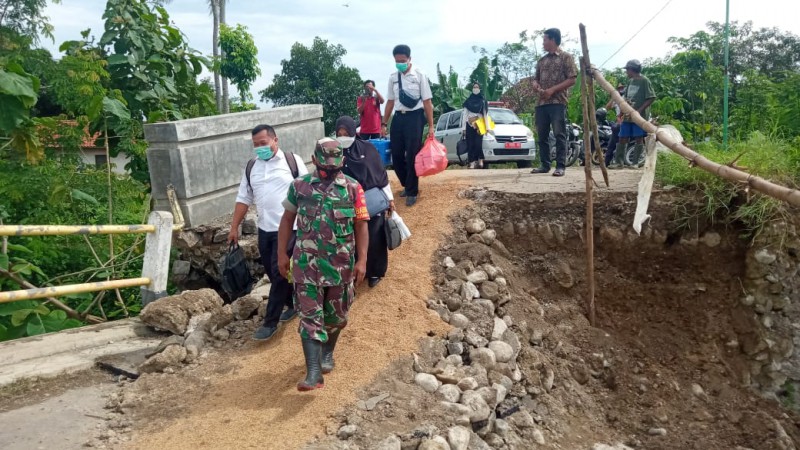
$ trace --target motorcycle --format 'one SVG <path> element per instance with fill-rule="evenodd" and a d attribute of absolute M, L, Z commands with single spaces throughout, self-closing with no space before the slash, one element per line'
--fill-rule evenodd
<path fill-rule="evenodd" d="M 567 127 L 567 147 L 565 157 L 565 166 L 572 166 L 584 152 L 584 144 L 581 138 L 583 132 L 581 127 L 575 123 L 567 122 L 566 129 Z M 551 130 L 548 139 L 550 149 L 551 161 L 556 162 L 556 143 L 555 136 Z"/>

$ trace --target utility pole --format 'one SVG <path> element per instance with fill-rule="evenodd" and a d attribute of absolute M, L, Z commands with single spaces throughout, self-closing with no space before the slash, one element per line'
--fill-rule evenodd
<path fill-rule="evenodd" d="M 729 0 L 726 0 L 725 34 L 724 55 L 724 63 L 725 67 L 723 110 L 723 149 L 728 151 L 728 136 L 729 96 L 729 63 L 729 39 L 730 35 L 729 16 Z"/>

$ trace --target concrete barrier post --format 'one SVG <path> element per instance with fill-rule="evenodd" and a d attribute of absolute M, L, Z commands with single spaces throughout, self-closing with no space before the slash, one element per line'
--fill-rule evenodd
<path fill-rule="evenodd" d="M 166 292 L 169 270 L 169 263 L 172 235 L 173 217 L 171 213 L 160 211 L 154 211 L 149 214 L 148 224 L 156 226 L 155 232 L 147 234 L 146 241 L 142 277 L 150 278 L 150 284 L 141 288 L 142 302 L 143 306 L 159 298 L 166 296 Z"/>

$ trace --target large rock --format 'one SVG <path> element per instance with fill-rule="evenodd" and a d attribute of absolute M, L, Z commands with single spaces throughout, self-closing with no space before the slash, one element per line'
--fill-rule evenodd
<path fill-rule="evenodd" d="M 233 315 L 236 320 L 244 320 L 248 319 L 257 313 L 257 311 L 263 300 L 260 296 L 252 295 L 248 295 L 239 298 L 231 304 L 231 308 Z"/>
<path fill-rule="evenodd" d="M 514 356 L 514 351 L 512 347 L 505 342 L 501 341 L 493 341 L 488 344 L 488 349 L 492 351 L 495 354 L 496 362 L 503 363 L 511 362 Z"/>
<path fill-rule="evenodd" d="M 468 327 L 470 323 L 470 320 L 462 314 L 456 313 L 451 315 L 449 324 L 459 329 L 464 329 Z"/>
<path fill-rule="evenodd" d="M 415 375 L 415 383 L 428 393 L 433 393 L 437 391 L 440 385 L 440 383 L 435 376 L 425 373 L 419 373 Z"/>
<path fill-rule="evenodd" d="M 450 446 L 446 440 L 440 436 L 436 436 L 431 439 L 423 441 L 419 446 L 417 450 L 451 450 Z"/>
<path fill-rule="evenodd" d="M 402 442 L 399 437 L 393 435 L 387 438 L 380 442 L 375 446 L 375 450 L 402 450 Z"/>
<path fill-rule="evenodd" d="M 492 450 L 491 448 L 480 436 L 475 433 L 471 433 L 470 442 L 469 447 L 468 445 L 468 450 Z"/>
<path fill-rule="evenodd" d="M 486 272 L 488 277 L 489 277 L 489 280 L 493 281 L 502 274 L 501 270 L 497 267 L 490 264 L 485 264 L 481 266 L 482 270 Z"/>
<path fill-rule="evenodd" d="M 213 289 L 202 289 L 194 291 L 186 291 L 180 294 L 162 298 L 152 302 L 145 306 L 140 315 L 142 322 L 156 329 L 169 331 L 175 334 L 182 335 L 186 332 L 191 318 L 206 312 L 221 310 L 223 306 L 223 299 Z"/>
<path fill-rule="evenodd" d="M 469 445 L 471 432 L 470 430 L 464 427 L 460 426 L 453 426 L 448 431 L 448 441 L 450 445 L 451 450 L 467 450 Z"/>
<path fill-rule="evenodd" d="M 469 282 L 464 283 L 462 287 L 461 294 L 464 300 L 469 301 L 476 298 L 480 298 L 480 293 L 478 289 L 473 282 Z"/>
<path fill-rule="evenodd" d="M 481 232 L 481 237 L 486 245 L 492 245 L 495 240 L 497 236 L 496 230 L 488 229 Z"/>
<path fill-rule="evenodd" d="M 503 338 L 504 333 L 508 330 L 508 326 L 505 321 L 499 318 L 495 317 L 494 319 L 494 323 L 491 337 L 493 341 L 500 340 Z"/>
<path fill-rule="evenodd" d="M 468 407 L 470 411 L 469 416 L 471 422 L 474 423 L 487 420 L 491 413 L 491 409 L 481 394 L 475 391 L 468 391 L 463 393 L 460 402 L 464 406 Z"/>
<path fill-rule="evenodd" d="M 479 292 L 482 298 L 485 298 L 493 301 L 497 301 L 501 296 L 499 285 L 493 281 L 487 281 L 483 283 L 482 282 Z"/>
<path fill-rule="evenodd" d="M 489 280 L 489 276 L 485 271 L 481 270 L 477 270 L 467 275 L 467 281 L 477 285 L 485 282 Z"/>
<path fill-rule="evenodd" d="M 211 336 L 207 331 L 200 329 L 192 332 L 186 337 L 184 345 L 187 353 L 187 361 L 192 361 L 196 359 L 211 337 Z"/>
<path fill-rule="evenodd" d="M 460 399 L 461 395 L 461 391 L 456 385 L 450 384 L 444 384 L 437 390 L 437 394 L 444 400 L 453 403 L 458 403 Z"/>
<path fill-rule="evenodd" d="M 466 223 L 465 228 L 468 233 L 473 234 L 482 233 L 486 229 L 486 225 L 484 221 L 478 218 L 469 219 Z"/>
<path fill-rule="evenodd" d="M 479 265 L 486 263 L 491 262 L 491 251 L 488 246 L 472 243 L 457 244 L 451 251 L 451 256 L 457 263 L 468 260 L 474 264 Z M 500 241 L 495 241 L 494 246 Z"/>
<path fill-rule="evenodd" d="M 179 345 L 169 345 L 161 352 L 151 357 L 139 366 L 139 373 L 150 373 L 163 372 L 165 368 L 179 366 L 187 356 L 187 350 L 183 347 Z"/>
<path fill-rule="evenodd" d="M 494 351 L 488 348 L 478 348 L 470 351 L 470 360 L 474 362 L 479 364 L 488 370 L 494 368 L 497 362 L 496 357 Z"/>

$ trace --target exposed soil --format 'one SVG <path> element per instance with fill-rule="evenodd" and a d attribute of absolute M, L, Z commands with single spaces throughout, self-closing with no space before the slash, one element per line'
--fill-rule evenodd
<path fill-rule="evenodd" d="M 425 308 L 425 301 L 433 291 L 430 262 L 440 242 L 449 230 L 449 215 L 469 203 L 456 195 L 462 187 L 455 183 L 440 185 L 423 183 L 423 191 L 418 205 L 408 210 L 398 201 L 399 213 L 413 233 L 412 238 L 390 254 L 390 270 L 383 282 L 373 289 L 361 285 L 350 314 L 350 323 L 340 338 L 336 356 L 336 371 L 326 378 L 325 389 L 309 393 L 299 393 L 294 386 L 305 374 L 296 320 L 282 327 L 274 338 L 264 345 L 248 340 L 256 323 L 236 324 L 229 346 L 211 353 L 199 363 L 183 369 L 176 374 L 144 375 L 112 400 L 132 423 L 135 431 L 129 447 L 147 449 L 158 448 L 181 449 L 212 448 L 297 448 L 316 435 L 323 436 L 333 413 L 356 400 L 361 388 L 372 380 L 395 359 L 409 354 L 417 348 L 419 336 L 445 334 L 448 326 L 440 321 L 437 315 Z"/>
<path fill-rule="evenodd" d="M 706 230 L 668 233 L 672 198 L 667 194 L 657 195 L 650 207 L 654 221 L 641 239 L 628 226 L 635 207 L 635 195 L 600 195 L 595 218 L 597 325 L 593 328 L 585 317 L 586 273 L 585 247 L 580 236 L 585 205 L 582 196 L 552 194 L 525 197 L 479 192 L 475 209 L 455 217 L 456 230 L 462 230 L 465 218 L 481 216 L 511 251 L 507 258 L 492 250 L 492 259 L 506 274 L 514 299 L 498 310 L 497 316 L 509 315 L 523 345 L 518 364 L 524 375 L 520 392 L 510 392 L 511 401 L 528 409 L 543 432 L 545 444 L 535 444 L 533 434 L 522 434 L 524 445 L 501 444 L 491 448 L 538 448 L 589 449 L 596 443 L 617 444 L 649 449 L 794 449 L 800 441 L 800 416 L 743 385 L 748 367 L 734 332 L 747 312 L 739 305 L 745 248 L 734 231 L 719 230 L 723 241 L 711 247 L 697 242 Z M 415 448 L 420 441 L 438 434 L 445 437 L 454 420 L 442 407 L 437 395 L 426 393 L 416 385 L 410 359 L 398 360 L 361 394 L 362 401 L 386 392 L 391 395 L 370 411 L 354 405 L 337 415 L 340 425 L 355 425 L 358 431 L 346 442 L 331 436 L 316 441 L 309 448 L 371 448 L 391 434 L 400 436 L 406 448 Z M 436 262 L 449 255 L 452 244 L 467 242 L 465 232 L 457 231 L 443 247 Z M 434 266 L 440 293 L 446 280 L 438 263 Z M 541 387 L 552 373 L 552 390 Z"/>

